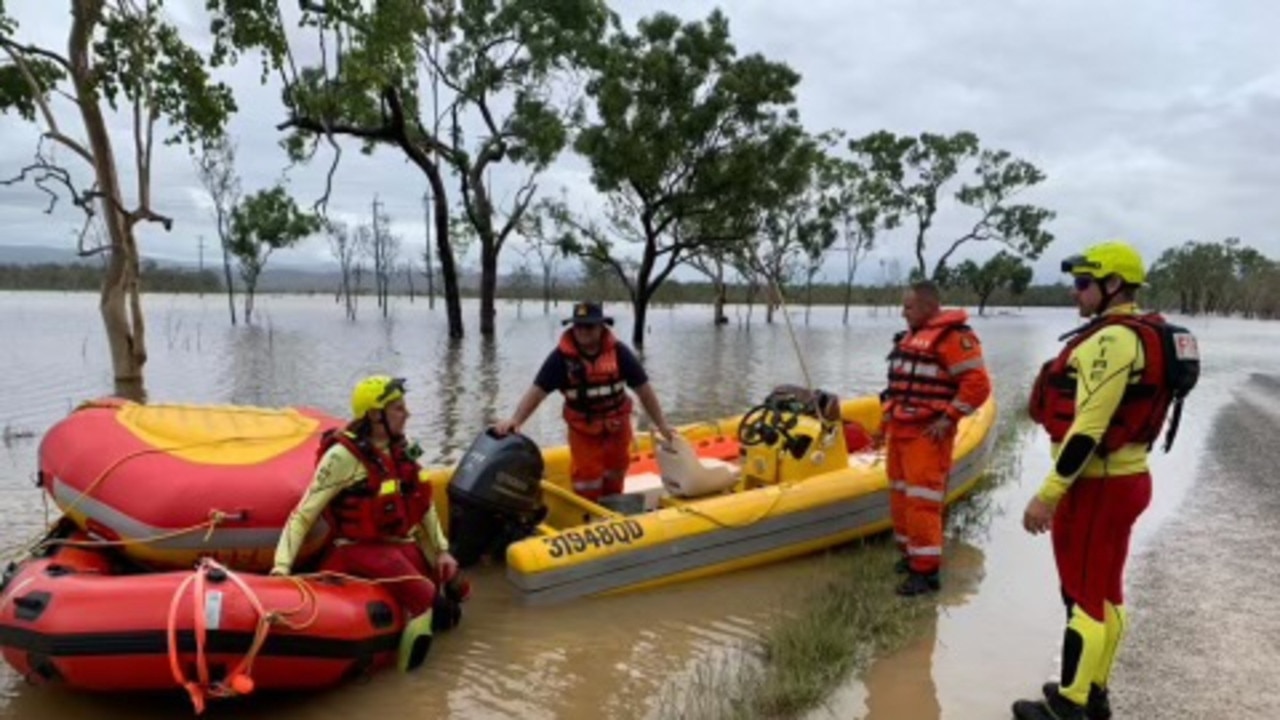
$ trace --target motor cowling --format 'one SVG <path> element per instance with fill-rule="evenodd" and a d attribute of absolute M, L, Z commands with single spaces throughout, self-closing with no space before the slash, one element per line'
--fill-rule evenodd
<path fill-rule="evenodd" d="M 536 443 L 522 434 L 512 433 L 500 437 L 487 429 L 477 436 L 459 463 L 448 485 L 450 550 L 462 567 L 473 565 L 487 555 L 501 560 L 508 545 L 530 535 L 546 515 L 540 485 L 544 470 L 543 456 Z"/>

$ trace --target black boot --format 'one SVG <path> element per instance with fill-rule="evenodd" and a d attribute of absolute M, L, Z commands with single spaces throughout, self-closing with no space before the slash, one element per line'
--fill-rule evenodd
<path fill-rule="evenodd" d="M 1085 708 L 1073 703 L 1055 691 L 1050 697 L 1047 693 L 1046 699 L 1033 701 L 1029 700 L 1020 700 L 1015 702 L 1012 707 L 1013 715 L 1016 720 L 1087 720 Z"/>
<path fill-rule="evenodd" d="M 912 597 L 937 591 L 940 587 L 940 581 L 938 572 L 928 573 L 921 573 L 913 571 L 909 571 L 908 575 L 895 591 L 899 595 L 905 597 Z"/>
<path fill-rule="evenodd" d="M 1085 717 L 1089 720 L 1110 720 L 1112 716 L 1107 689 L 1091 683 L 1088 699 L 1085 708 Z M 1060 697 L 1060 687 L 1058 683 L 1049 682 L 1044 684 L 1042 691 L 1046 700 L 1056 697 Z"/>
<path fill-rule="evenodd" d="M 906 575 L 910 570 L 908 558 L 902 557 L 894 564 L 893 569 L 896 574 Z"/>

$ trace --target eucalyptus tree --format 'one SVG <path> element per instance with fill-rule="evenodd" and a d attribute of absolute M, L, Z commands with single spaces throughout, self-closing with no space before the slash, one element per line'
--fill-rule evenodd
<path fill-rule="evenodd" d="M 331 253 L 338 262 L 340 273 L 339 295 L 343 302 L 347 319 L 354 321 L 356 317 L 356 300 L 354 294 L 354 280 L 355 268 L 359 258 L 367 254 L 364 245 L 367 238 L 360 232 L 353 232 L 346 223 L 330 219 L 322 224 L 328 238 Z"/>
<path fill-rule="evenodd" d="M 224 275 L 230 320 L 233 326 L 237 324 L 231 266 L 230 231 L 229 223 L 232 209 L 240 202 L 241 190 L 239 177 L 235 170 L 236 146 L 230 139 L 224 136 L 215 139 L 204 145 L 195 160 L 197 174 L 212 203 L 216 230 L 222 253 Z"/>
<path fill-rule="evenodd" d="M 845 266 L 842 322 L 847 326 L 853 300 L 854 282 L 861 262 L 874 247 L 878 231 L 882 226 L 883 194 L 879 185 L 864 182 L 865 174 L 861 166 L 847 159 L 832 157 L 823 165 L 829 190 L 826 200 L 826 209 L 836 228 L 841 247 L 832 247 L 831 251 L 845 253 Z"/>
<path fill-rule="evenodd" d="M 993 293 L 1000 288 L 1008 288 L 1012 296 L 1020 295 L 1027 289 L 1033 276 L 1033 270 L 1019 258 L 1005 251 L 999 251 L 980 266 L 974 260 L 965 260 L 952 271 L 951 281 L 970 290 L 978 297 L 978 313 L 983 316 L 988 301 Z"/>
<path fill-rule="evenodd" d="M 335 136 L 361 139 L 366 153 L 378 146 L 394 147 L 423 172 L 431 189 L 436 240 L 451 337 L 461 337 L 464 332 L 445 178 L 450 171 L 458 175 L 463 211 L 480 244 L 481 286 L 480 329 L 483 335 L 493 334 L 498 255 L 534 196 L 536 179 L 567 143 L 566 121 L 575 114 L 572 100 L 555 97 L 556 80 L 594 50 L 611 16 L 602 0 L 382 0 L 372 3 L 355 0 L 300 0 L 300 25 L 316 35 L 320 50 L 316 63 L 298 69 L 294 41 L 287 32 L 278 0 L 210 0 L 218 49 L 228 54 L 250 48 L 264 50 L 269 68 L 280 75 L 287 118 L 278 127 L 289 132 L 287 144 L 295 159 L 308 158 L 323 141 L 335 149 L 331 176 L 341 154 Z M 505 208 L 499 208 L 487 179 L 489 169 L 504 162 L 519 167 L 525 176 Z M 445 87 L 443 105 L 427 113 L 420 88 L 433 82 Z"/>
<path fill-rule="evenodd" d="M 772 202 L 782 185 L 769 175 L 804 139 L 793 106 L 799 75 L 785 65 L 754 54 L 740 57 L 730 40 L 728 20 L 717 10 L 704 21 L 683 22 L 671 14 L 659 13 L 641 20 L 633 33 L 616 26 L 594 60 L 586 91 L 592 110 L 573 147 L 590 162 L 592 183 L 606 197 L 605 224 L 576 217 L 564 207 L 558 218 L 574 232 L 565 243 L 566 250 L 611 266 L 626 286 L 634 309 L 633 344 L 642 348 L 647 309 L 656 289 L 697 249 L 718 244 L 744 243 L 756 235 L 760 208 Z M 632 254 L 618 246 L 618 240 L 641 247 L 633 274 L 626 265 Z"/>
<path fill-rule="evenodd" d="M 244 319 L 246 324 L 251 324 L 257 284 L 271 254 L 277 250 L 290 247 L 321 229 L 322 223 L 318 217 L 301 210 L 283 187 L 278 185 L 246 197 L 232 211 L 230 220 L 231 252 L 237 258 L 241 275 L 245 285 Z"/>
<path fill-rule="evenodd" d="M 0 112 L 15 113 L 41 130 L 33 159 L 5 184 L 28 180 L 50 196 L 49 212 L 61 196 L 86 213 L 86 228 L 99 223 L 109 241 L 98 248 L 87 248 L 80 233 L 80 254 L 108 253 L 100 290 L 99 307 L 108 341 L 116 396 L 145 400 L 144 368 L 147 358 L 145 323 L 142 309 L 137 234 L 140 222 L 157 223 L 169 231 L 174 220 L 153 207 L 152 172 L 158 129 L 163 128 L 162 144 L 203 144 L 219 138 L 235 105 L 229 88 L 209 78 L 208 60 L 184 40 L 178 28 L 166 18 L 160 0 L 72 0 L 59 4 L 65 12 L 51 14 L 45 24 L 55 24 L 66 38 L 65 49 L 37 45 L 24 39 L 19 26 L 0 0 L 0 48 L 7 59 L 0 67 Z M 118 112 L 130 121 L 125 153 L 119 156 L 107 121 Z M 135 186 L 131 199 L 121 175 L 132 176 Z M 54 150 L 60 148 L 71 165 L 62 165 Z M 122 174 L 121 156 L 131 165 Z M 92 181 L 82 184 L 85 169 Z"/>
<path fill-rule="evenodd" d="M 530 254 L 537 258 L 539 271 L 544 314 L 549 314 L 551 307 L 556 284 L 556 269 L 564 255 L 560 243 L 560 238 L 555 235 L 553 216 L 555 212 L 554 202 L 544 199 L 533 206 L 522 219 L 519 232 L 525 243 L 525 248 L 521 253 L 527 258 Z"/>
<path fill-rule="evenodd" d="M 1054 238 L 1045 226 L 1056 216 L 1053 211 L 1031 204 L 1012 202 L 1018 194 L 1042 182 L 1046 175 L 1030 162 L 1015 157 L 1007 151 L 982 148 L 977 134 L 960 131 L 949 136 L 927 133 L 912 137 L 881 130 L 849 142 L 849 148 L 864 171 L 864 191 L 878 198 L 884 225 L 891 229 L 908 222 L 914 225 L 915 276 L 940 280 L 952 255 L 963 245 L 973 242 L 993 242 L 1004 246 L 1016 254 L 1035 261 Z M 930 231 L 936 222 L 945 186 L 958 178 L 966 165 L 972 165 L 970 181 L 962 181 L 951 197 L 960 206 L 977 212 L 977 217 L 962 234 L 948 241 L 930 271 L 925 260 Z"/>
<path fill-rule="evenodd" d="M 1280 295 L 1280 265 L 1233 237 L 1217 242 L 1188 241 L 1179 246 L 1165 250 L 1153 265 L 1149 274 L 1151 289 L 1150 297 L 1158 303 L 1174 305 L 1183 314 L 1217 313 L 1222 314 L 1239 313 L 1247 317 L 1273 315 L 1277 312 L 1276 301 Z"/>

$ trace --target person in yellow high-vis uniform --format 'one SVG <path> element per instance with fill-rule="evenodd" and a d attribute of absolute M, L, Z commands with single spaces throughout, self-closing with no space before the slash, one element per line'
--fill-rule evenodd
<path fill-rule="evenodd" d="M 1063 644 L 1061 680 L 1042 687 L 1043 699 L 1016 701 L 1012 710 L 1018 720 L 1106 720 L 1111 717 L 1108 679 L 1127 628 L 1122 581 L 1132 528 L 1151 500 L 1152 480 L 1148 470 L 1148 451 L 1162 427 L 1167 406 L 1162 404 L 1163 363 L 1169 362 L 1155 333 L 1145 331 L 1144 324 L 1163 320 L 1138 313 L 1134 294 L 1145 282 L 1146 272 L 1139 253 L 1123 241 L 1098 244 L 1062 263 L 1063 271 L 1073 274 L 1072 296 L 1082 316 L 1092 320 L 1076 332 L 1058 357 L 1045 365 L 1032 392 L 1031 416 L 1049 432 L 1055 465 L 1026 507 L 1022 524 L 1031 535 L 1050 531 L 1067 618 Z"/>
<path fill-rule="evenodd" d="M 326 432 L 311 485 L 288 519 L 279 541 L 271 575 L 288 575 L 303 539 L 319 517 L 324 516 L 337 535 L 334 546 L 322 563 L 322 569 L 387 582 L 387 588 L 405 612 L 406 620 L 399 647 L 398 664 L 401 670 L 410 670 L 424 662 L 434 630 L 450 627 L 458 621 L 457 603 L 465 599 L 467 591 L 432 502 L 432 487 L 421 481 L 416 448 L 405 440 L 404 431 L 409 413 L 404 401 L 404 379 L 378 375 L 363 379 L 352 392 L 353 421 L 343 430 Z"/>

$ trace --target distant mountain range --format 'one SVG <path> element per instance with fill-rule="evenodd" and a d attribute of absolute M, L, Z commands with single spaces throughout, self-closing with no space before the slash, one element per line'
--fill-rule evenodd
<path fill-rule="evenodd" d="M 336 292 L 341 282 L 341 273 L 336 263 L 298 263 L 272 257 L 259 281 L 258 292 Z M 14 265 L 59 264 L 93 264 L 101 262 L 100 257 L 81 257 L 73 249 L 30 245 L 0 245 L 0 264 Z M 184 260 L 143 256 L 142 261 L 154 261 L 158 266 L 195 270 L 199 263 Z M 465 291 L 479 288 L 479 273 L 462 272 L 458 282 Z M 391 292 L 407 294 L 410 284 L 402 270 L 392 280 Z M 426 279 L 419 270 L 412 280 L 417 293 L 425 291 Z M 205 268 L 222 277 L 220 257 L 212 261 L 206 261 Z M 361 285 L 366 291 L 373 287 L 372 273 L 366 271 Z M 233 282 L 239 287 L 241 278 L 233 265 Z"/>

